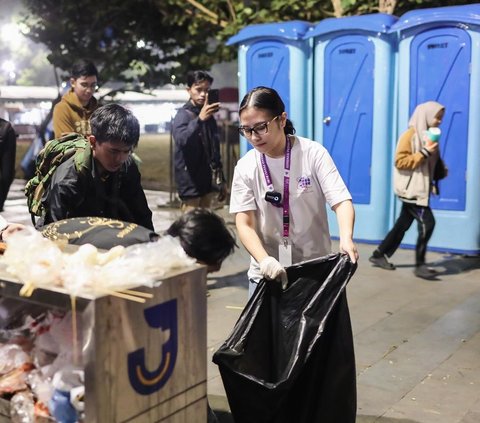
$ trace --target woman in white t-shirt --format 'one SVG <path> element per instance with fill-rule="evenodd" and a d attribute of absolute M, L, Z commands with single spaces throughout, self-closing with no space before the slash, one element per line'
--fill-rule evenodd
<path fill-rule="evenodd" d="M 239 113 L 240 121 L 239 131 L 254 148 L 238 161 L 235 169 L 230 200 L 230 212 L 236 214 L 235 220 L 240 240 L 252 257 L 249 273 L 251 295 L 261 278 L 281 280 L 286 287 L 286 273 L 284 267 L 302 261 L 323 256 L 332 252 L 326 210 L 326 202 L 335 211 L 339 225 L 340 251 L 348 254 L 353 263 L 358 259 L 358 252 L 353 241 L 354 211 L 350 194 L 328 152 L 321 144 L 308 139 L 294 136 L 295 130 L 285 111 L 284 103 L 274 88 L 258 87 L 250 91 L 242 100 Z"/>

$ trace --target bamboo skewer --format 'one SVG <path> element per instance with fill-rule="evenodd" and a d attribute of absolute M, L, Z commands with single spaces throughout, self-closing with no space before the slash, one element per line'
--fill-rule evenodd
<path fill-rule="evenodd" d="M 34 284 L 31 282 L 25 282 L 19 292 L 20 295 L 26 297 L 30 297 L 32 294 L 35 288 Z"/>
<path fill-rule="evenodd" d="M 129 294 L 140 297 L 149 298 L 153 298 L 153 294 L 149 293 L 146 293 L 141 291 L 137 291 L 129 289 L 124 289 L 122 290 L 117 291 L 119 292 Z"/>
<path fill-rule="evenodd" d="M 114 296 L 120 298 L 138 302 L 142 303 L 146 303 L 146 299 L 141 297 L 109 289 L 107 288 L 96 288 L 100 291 L 105 293 L 106 294 Z"/>
<path fill-rule="evenodd" d="M 76 297 L 72 295 L 71 294 L 70 300 L 71 298 L 72 320 L 72 325 L 73 347 L 73 356 L 74 364 L 77 365 L 79 364 L 78 341 L 77 343 L 77 329 L 76 308 Z"/>
<path fill-rule="evenodd" d="M 147 299 L 153 298 L 153 294 L 129 289 L 116 290 L 107 288 L 96 287 L 95 289 L 100 292 L 120 298 L 138 302 L 145 303 Z M 19 292 L 20 295 L 26 297 L 30 297 L 35 289 L 36 288 L 33 283 L 29 282 L 25 282 Z"/>

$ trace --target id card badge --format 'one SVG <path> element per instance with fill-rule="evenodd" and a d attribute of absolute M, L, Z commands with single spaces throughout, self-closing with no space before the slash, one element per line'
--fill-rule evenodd
<path fill-rule="evenodd" d="M 292 265 L 292 248 L 290 244 L 286 243 L 282 243 L 280 244 L 279 245 L 279 253 L 278 255 L 280 264 L 284 267 L 287 267 Z"/>

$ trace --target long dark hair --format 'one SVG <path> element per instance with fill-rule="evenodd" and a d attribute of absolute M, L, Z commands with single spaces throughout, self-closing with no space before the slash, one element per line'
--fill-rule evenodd
<path fill-rule="evenodd" d="M 261 86 L 259 86 L 249 91 L 244 97 L 240 103 L 239 114 L 247 107 L 254 107 L 260 109 L 266 110 L 272 113 L 272 118 L 281 115 L 285 110 L 285 106 L 277 91 L 272 88 Z M 296 131 L 291 121 L 288 118 L 283 132 L 287 135 L 293 135 Z"/>

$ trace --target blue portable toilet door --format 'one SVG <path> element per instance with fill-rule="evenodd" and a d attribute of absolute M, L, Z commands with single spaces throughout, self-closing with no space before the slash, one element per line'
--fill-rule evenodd
<path fill-rule="evenodd" d="M 247 64 L 247 92 L 258 86 L 265 86 L 276 90 L 284 102 L 287 115 L 290 116 L 290 94 L 289 90 L 290 84 L 289 78 L 290 72 L 290 53 L 287 45 L 277 41 L 271 40 L 255 42 L 249 49 L 246 56 Z M 248 142 L 248 150 L 253 147 Z"/>
<path fill-rule="evenodd" d="M 468 140 L 468 125 L 470 82 L 471 38 L 465 30 L 452 27 L 446 27 L 426 31 L 419 34 L 412 41 L 410 53 L 410 102 L 409 107 L 411 116 L 417 104 L 432 100 L 443 104 L 446 108 L 446 113 L 441 125 L 442 133 L 440 141 L 440 149 L 441 155 L 449 169 L 448 177 L 440 182 L 440 196 L 432 196 L 431 205 L 434 209 L 449 210 L 465 210 L 466 204 L 466 172 Z"/>
<path fill-rule="evenodd" d="M 374 68 L 374 44 L 364 36 L 358 35 L 340 36 L 330 42 L 325 49 L 324 110 L 323 144 L 331 155 L 352 196 L 354 204 L 370 204 L 371 180 L 370 174 L 372 155 L 373 86 Z"/>
<path fill-rule="evenodd" d="M 289 90 L 290 83 L 289 79 L 290 69 L 290 53 L 287 45 L 276 41 L 261 41 L 253 45 L 247 52 L 247 63 L 249 64 L 247 68 L 247 92 L 258 86 L 265 86 L 275 89 L 279 94 L 285 104 L 287 114 L 289 114 L 290 93 Z"/>

